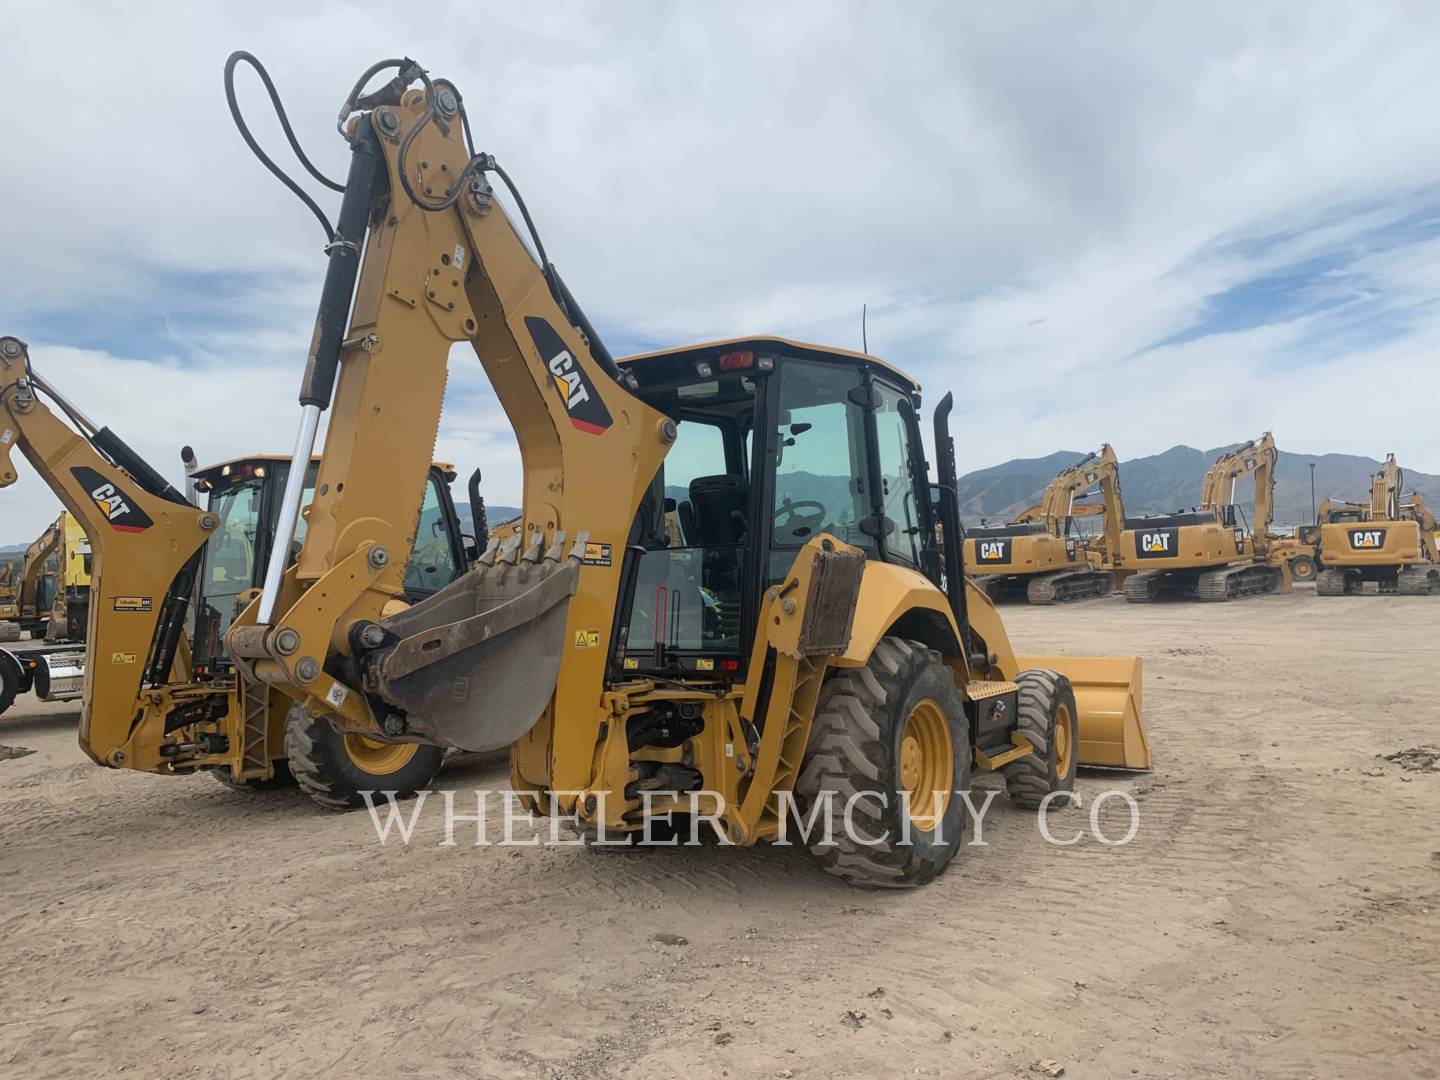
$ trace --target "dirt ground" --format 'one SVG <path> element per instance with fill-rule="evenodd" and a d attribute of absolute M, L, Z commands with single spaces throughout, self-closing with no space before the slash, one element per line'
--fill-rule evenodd
<path fill-rule="evenodd" d="M 379 844 L 367 814 L 328 814 L 293 793 L 240 797 L 205 777 L 176 780 L 98 769 L 75 746 L 75 708 L 21 703 L 0 720 L 0 742 L 35 752 L 0 762 L 0 1068 L 4 1076 L 311 1076 L 620 1077 L 1045 1076 L 1043 1062 L 1071 1077 L 1440 1077 L 1440 770 L 1376 756 L 1440 742 L 1440 602 L 1377 596 L 1320 601 L 1301 588 L 1292 595 L 1221 605 L 1128 606 L 1116 598 L 1063 609 L 1006 608 L 1018 651 L 1138 653 L 1146 658 L 1145 711 L 1157 767 L 1149 776 L 1082 775 L 1079 791 L 1128 790 L 1139 801 L 1140 833 L 1128 846 L 1047 846 L 1032 817 L 999 802 L 985 820 L 985 848 L 968 848 L 940 881 L 908 894 L 858 892 L 824 875 L 793 850 L 701 848 L 616 852 L 563 847 L 476 847 L 463 827 L 456 847 L 442 847 L 443 816 L 425 809 L 409 846 Z M 503 765 L 471 762 L 448 768 L 440 787 L 503 788 Z M 1088 824 L 1084 811 L 1056 816 L 1061 838 Z M 1127 820 L 1110 803 L 1101 824 L 1118 836 Z"/>

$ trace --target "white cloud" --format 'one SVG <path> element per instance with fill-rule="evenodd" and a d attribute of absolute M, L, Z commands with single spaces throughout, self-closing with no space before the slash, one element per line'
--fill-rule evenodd
<path fill-rule="evenodd" d="M 831 3 L 708 5 L 463 4 L 456 1 L 415 14 L 394 5 L 33 5 L 10 12 L 1 61 L 17 93 L 9 110 L 0 293 L 0 331 L 37 341 L 35 360 L 54 381 L 167 468 L 186 439 L 206 457 L 289 446 L 297 386 L 322 271 L 318 225 L 251 157 L 228 120 L 219 77 L 226 54 L 244 46 L 267 62 L 311 156 L 332 175 L 344 172 L 333 112 L 356 74 L 371 59 L 408 52 L 465 91 L 477 137 L 521 183 L 551 252 L 591 315 L 625 340 L 668 342 L 769 330 L 855 348 L 861 303 L 870 303 L 870 346 L 922 378 L 930 401 L 953 388 L 963 467 L 1112 441 L 1123 456 L 1238 441 L 1272 428 L 1283 448 L 1379 455 L 1393 448 L 1412 468 L 1440 472 L 1440 435 L 1422 403 L 1436 399 L 1433 243 L 1427 234 L 1371 252 L 1366 239 L 1405 209 L 1421 209 L 1440 172 L 1433 122 L 1440 100 L 1440 8 L 1425 3 L 1046 7 Z M 1154 348 L 1207 317 L 1212 297 L 1320 252 L 1347 264 L 1334 284 L 1398 327 L 1393 335 L 1358 334 L 1342 320 L 1280 310 L 1248 327 Z M 515 444 L 474 363 L 457 355 L 437 455 L 484 469 L 489 498 L 512 503 L 519 493 Z M 3 541 L 27 540 L 55 511 L 33 477 L 3 494 Z M 254 79 L 242 73 L 242 97 L 256 134 L 288 168 L 288 153 Z"/>

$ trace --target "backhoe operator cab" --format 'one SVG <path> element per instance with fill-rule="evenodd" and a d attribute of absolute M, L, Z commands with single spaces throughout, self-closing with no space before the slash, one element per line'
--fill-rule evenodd
<path fill-rule="evenodd" d="M 677 436 L 635 518 L 618 609 L 619 674 L 700 675 L 728 680 L 743 679 L 766 587 L 781 581 L 804 545 L 824 533 L 865 552 L 866 559 L 931 572 L 934 585 L 942 587 L 923 456 L 914 405 L 919 393 L 910 379 L 873 358 L 774 339 L 739 339 L 621 360 L 621 367 L 636 379 L 635 395 L 676 422 Z"/>
<path fill-rule="evenodd" d="M 191 479 L 218 523 L 205 548 L 198 590 L 195 630 L 192 641 L 192 657 L 198 676 L 230 669 L 230 662 L 224 651 L 224 636 L 238 610 L 251 600 L 259 587 L 273 539 L 279 499 L 291 468 L 288 456 L 263 455 L 235 459 L 192 471 Z M 406 603 L 418 603 L 457 577 L 468 565 L 466 545 L 449 486 L 456 474 L 448 465 L 434 464 L 429 470 L 416 538 L 404 577 Z M 306 477 L 302 504 L 308 507 L 313 497 L 320 459 L 312 459 Z M 302 512 L 291 549 L 297 554 L 303 542 L 308 515 Z"/>

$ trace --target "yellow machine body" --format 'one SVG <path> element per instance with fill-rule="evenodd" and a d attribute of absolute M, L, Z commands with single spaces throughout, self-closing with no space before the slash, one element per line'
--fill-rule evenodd
<path fill-rule="evenodd" d="M 1372 478 L 1370 499 L 1365 503 L 1325 501 L 1320 510 L 1317 535 L 1322 570 L 1317 580 L 1317 595 L 1325 596 L 1356 594 L 1373 582 L 1381 594 L 1440 595 L 1440 557 L 1436 541 L 1437 520 L 1420 495 L 1404 493 L 1404 474 L 1391 453 L 1379 471 Z"/>
<path fill-rule="evenodd" d="M 1120 543 L 1125 517 L 1117 457 L 1109 444 L 1063 470 L 1047 485 L 1040 503 L 1024 511 L 1008 525 L 967 528 L 964 544 L 965 564 L 972 569 L 978 584 L 994 599 L 1023 592 L 1030 603 L 1044 605 L 1109 595 L 1123 577 Z M 1100 518 L 1100 529 L 1094 537 L 1082 536 L 1077 526 L 1078 519 Z"/>
<path fill-rule="evenodd" d="M 370 224 L 349 324 L 341 335 L 333 394 L 315 392 L 309 375 L 302 400 L 333 401 L 316 494 L 297 564 L 283 575 L 268 623 L 258 619 L 269 598 L 253 603 L 229 631 L 228 646 L 249 672 L 345 731 L 382 741 L 416 741 L 477 751 L 511 744 L 513 785 L 540 807 L 578 816 L 582 824 L 637 828 L 636 784 L 667 763 L 698 771 L 705 789 L 725 795 L 724 827 L 735 840 L 754 841 L 775 828 L 776 795 L 793 784 L 805 749 L 814 702 L 829 668 L 865 661 L 874 639 L 901 630 L 951 658 L 958 685 L 1008 676 L 1018 665 L 993 607 L 972 587 L 970 632 L 994 661 L 972 671 L 946 594 L 918 570 L 867 560 L 853 583 L 853 629 L 845 646 L 817 652 L 807 599 L 830 596 L 842 557 L 858 552 L 846 538 L 822 531 L 773 569 L 773 584 L 753 606 L 756 629 L 743 679 L 723 677 L 722 661 L 687 654 L 651 676 L 629 648 L 619 604 L 626 550 L 676 432 L 676 419 L 646 401 L 648 380 L 663 366 L 693 364 L 701 372 L 795 356 L 817 365 L 846 364 L 902 389 L 914 384 L 876 358 L 767 337 L 710 343 L 606 365 L 564 291 L 537 264 L 485 184 L 476 178 L 458 126 L 442 130 L 427 94 L 410 90 L 400 102 L 352 119 L 351 145 L 376 145 L 384 161 L 365 215 Z M 471 343 L 518 437 L 524 469 L 523 519 L 449 590 L 398 615 L 384 615 L 394 597 L 443 394 L 446 359 L 454 342 Z M 1091 669 L 1078 662 L 1080 743 L 1106 747 L 1104 764 L 1149 767 L 1139 723 L 1139 689 L 1129 680 L 1115 709 L 1116 681 L 1139 673 L 1134 659 Z M 701 729 L 680 746 L 631 748 L 626 741 L 636 715 L 694 705 Z M 433 210 L 422 205 L 417 182 L 434 198 L 457 191 L 457 176 L 474 186 Z M 344 671 L 366 671 L 362 687 Z M 311 374 L 327 365 L 312 355 Z"/>
<path fill-rule="evenodd" d="M 1121 557 L 1137 572 L 1122 584 L 1128 602 L 1147 602 L 1165 594 L 1191 595 L 1207 601 L 1225 601 L 1291 589 L 1290 559 L 1272 548 L 1276 538 L 1269 532 L 1273 516 L 1275 472 L 1278 452 L 1270 432 L 1218 457 L 1202 481 L 1202 503 L 1198 509 L 1129 520 L 1120 540 Z M 1235 499 L 1236 484 L 1246 476 L 1254 477 L 1253 519 L 1247 528 Z"/>

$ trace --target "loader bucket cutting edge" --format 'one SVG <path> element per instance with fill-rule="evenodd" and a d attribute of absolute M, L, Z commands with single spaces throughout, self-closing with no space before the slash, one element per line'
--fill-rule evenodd
<path fill-rule="evenodd" d="M 1149 740 L 1142 721 L 1142 660 L 1138 657 L 1089 657 L 1023 656 L 1016 659 L 1021 669 L 1046 668 L 1067 676 L 1073 686 L 1079 718 L 1078 763 L 1083 766 L 1147 771 L 1152 767 Z"/>

